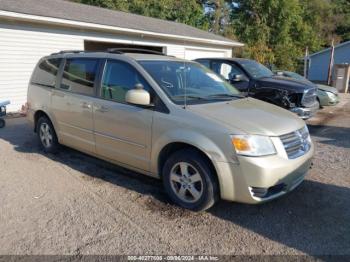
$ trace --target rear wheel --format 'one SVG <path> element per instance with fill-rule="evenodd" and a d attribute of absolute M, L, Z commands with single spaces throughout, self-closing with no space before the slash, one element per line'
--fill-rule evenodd
<path fill-rule="evenodd" d="M 58 149 L 59 149 L 59 145 L 55 130 L 50 120 L 46 117 L 42 117 L 38 120 L 37 125 L 37 133 L 39 141 L 39 143 L 43 150 L 47 153 L 57 153 Z"/>
<path fill-rule="evenodd" d="M 198 211 L 206 210 L 207 209 L 214 205 L 218 198 L 218 184 L 214 173 L 211 167 L 207 164 L 207 160 L 199 153 L 195 150 L 189 149 L 186 149 L 173 153 L 166 162 L 163 169 L 163 184 L 171 200 L 180 206 L 191 210 Z"/>
<path fill-rule="evenodd" d="M 4 119 L 0 119 L 0 128 L 4 128 L 6 124 L 6 123 Z"/>

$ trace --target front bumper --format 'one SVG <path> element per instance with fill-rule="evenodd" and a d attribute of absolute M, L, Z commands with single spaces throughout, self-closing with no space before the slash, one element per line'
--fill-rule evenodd
<path fill-rule="evenodd" d="M 317 102 L 313 107 L 307 107 L 309 108 L 303 107 L 297 107 L 290 109 L 290 111 L 296 114 L 301 118 L 305 120 L 310 118 L 315 115 L 318 109 L 319 109 L 318 104 Z"/>
<path fill-rule="evenodd" d="M 239 163 L 217 163 L 221 194 L 221 198 L 226 200 L 252 204 L 262 203 L 279 197 L 295 189 L 304 179 L 310 168 L 315 146 L 311 145 L 310 150 L 305 154 L 295 159 L 288 159 L 287 155 L 279 152 L 277 155 L 262 157 L 248 157 L 238 156 Z"/>
<path fill-rule="evenodd" d="M 28 109 L 26 114 L 26 118 L 31 128 L 32 129 L 34 130 L 35 121 L 34 118 L 34 111 L 30 109 Z"/>

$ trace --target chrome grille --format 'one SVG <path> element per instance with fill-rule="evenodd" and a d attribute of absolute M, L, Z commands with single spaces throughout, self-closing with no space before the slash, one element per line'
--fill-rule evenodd
<path fill-rule="evenodd" d="M 302 101 L 302 105 L 306 107 L 311 107 L 315 104 L 317 97 L 317 95 L 316 88 L 314 88 L 307 90 L 303 95 Z"/>
<path fill-rule="evenodd" d="M 306 127 L 296 131 L 280 136 L 280 138 L 283 144 L 289 159 L 294 159 L 303 155 L 307 152 L 308 152 L 311 146 L 310 137 L 309 138 L 309 133 Z"/>

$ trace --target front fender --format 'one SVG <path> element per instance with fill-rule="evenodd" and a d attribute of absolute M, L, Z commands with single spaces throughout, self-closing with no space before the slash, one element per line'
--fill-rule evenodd
<path fill-rule="evenodd" d="M 291 101 L 290 99 L 290 95 L 294 94 L 294 92 L 283 88 L 271 87 L 259 87 L 259 92 L 257 92 L 255 97 L 266 102 L 285 108 L 290 108 L 295 106 L 295 102 L 298 102 L 296 101 Z"/>
<path fill-rule="evenodd" d="M 151 172 L 159 176 L 158 172 L 159 156 L 160 153 L 164 147 L 172 143 L 184 143 L 195 147 L 207 155 L 212 161 L 215 167 L 215 162 L 228 162 L 224 152 L 216 143 L 204 135 L 194 131 L 181 129 L 175 129 L 177 130 L 172 130 L 163 134 L 154 141 L 151 156 Z"/>

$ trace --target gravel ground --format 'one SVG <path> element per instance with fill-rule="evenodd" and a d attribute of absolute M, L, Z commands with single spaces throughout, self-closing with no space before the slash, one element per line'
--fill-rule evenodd
<path fill-rule="evenodd" d="M 0 254 L 167 254 L 207 254 L 224 255 L 289 254 L 323 255 L 338 254 L 350 254 L 350 96 L 344 96 L 340 105 L 336 107 L 323 109 L 313 120 L 308 122 L 316 148 L 313 168 L 304 183 L 292 193 L 270 203 L 254 206 L 222 201 L 207 212 L 195 213 L 178 208 L 169 203 L 159 181 L 117 167 L 68 148 L 63 148 L 59 155 L 45 155 L 38 149 L 36 138 L 23 118 L 9 119 L 6 128 L 0 130 Z"/>

